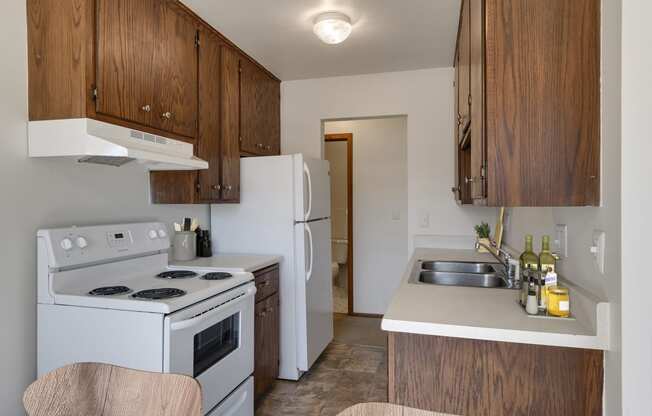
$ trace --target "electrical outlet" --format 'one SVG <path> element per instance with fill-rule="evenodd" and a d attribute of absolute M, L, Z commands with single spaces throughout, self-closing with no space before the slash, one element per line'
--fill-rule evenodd
<path fill-rule="evenodd" d="M 593 255 L 595 260 L 596 265 L 601 273 L 604 274 L 605 268 L 605 247 L 606 239 L 605 232 L 600 230 L 593 230 L 592 243 L 590 247 L 590 251 Z"/>
<path fill-rule="evenodd" d="M 557 224 L 555 227 L 555 236 L 553 242 L 553 251 L 562 259 L 568 257 L 567 244 L 567 225 L 563 224 Z"/>

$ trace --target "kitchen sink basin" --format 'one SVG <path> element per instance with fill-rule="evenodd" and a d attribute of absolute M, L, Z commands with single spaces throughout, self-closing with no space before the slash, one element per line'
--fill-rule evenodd
<path fill-rule="evenodd" d="M 437 261 L 424 261 L 421 266 L 423 270 L 427 270 L 437 272 L 469 273 L 481 273 L 483 274 L 496 273 L 496 270 L 492 264 L 485 263 L 465 262 Z"/>
<path fill-rule="evenodd" d="M 462 286 L 486 288 L 507 288 L 508 286 L 505 276 L 504 267 L 500 264 L 476 262 L 436 261 L 430 261 L 425 260 L 417 262 L 412 274 L 412 282 L 419 284 L 430 284 L 450 286 Z"/>
<path fill-rule="evenodd" d="M 454 286 L 464 286 L 492 288 L 506 287 L 506 281 L 496 273 L 467 273 L 443 271 L 435 271 L 425 270 L 420 272 L 419 277 L 420 282 L 428 284 L 432 284 Z"/>

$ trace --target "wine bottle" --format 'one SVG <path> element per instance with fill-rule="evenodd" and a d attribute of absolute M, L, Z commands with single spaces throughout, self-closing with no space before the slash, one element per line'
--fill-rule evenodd
<path fill-rule="evenodd" d="M 525 249 L 520 257 L 521 270 L 529 269 L 534 270 L 539 270 L 539 258 L 534 252 L 532 247 L 533 245 L 533 235 L 525 235 Z"/>
<path fill-rule="evenodd" d="M 550 251 L 550 236 L 544 235 L 542 239 L 542 249 L 539 255 L 540 270 L 545 273 L 550 272 L 548 271 L 555 272 L 556 270 L 556 260 Z"/>

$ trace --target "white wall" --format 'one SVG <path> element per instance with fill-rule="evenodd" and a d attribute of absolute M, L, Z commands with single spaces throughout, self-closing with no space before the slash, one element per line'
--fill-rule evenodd
<path fill-rule="evenodd" d="M 283 82 L 281 108 L 282 152 L 286 154 L 301 152 L 313 157 L 323 157 L 322 120 L 402 115 L 407 116 L 407 146 L 408 252 L 412 251 L 414 239 L 420 235 L 435 235 L 434 240 L 446 243 L 460 236 L 473 237 L 473 225 L 483 220 L 494 223 L 496 211 L 490 208 L 459 208 L 455 202 L 451 190 L 454 180 L 453 115 L 454 110 L 453 77 L 454 73 L 452 67 L 422 70 Z M 421 228 L 419 217 L 429 215 L 429 225 Z"/>
<path fill-rule="evenodd" d="M 27 158 L 27 53 L 25 0 L 11 0 L 3 3 L 3 11 L 0 15 L 0 37 L 4 40 L 2 48 L 3 63 L 0 69 L 0 217 L 2 221 L 2 243 L 0 247 L 0 262 L 2 266 L 0 298 L 0 316 L 4 316 L 0 346 L 0 416 L 23 415 L 21 400 L 24 389 L 36 377 L 36 307 L 35 232 L 41 227 L 142 220 L 162 220 L 168 222 L 186 215 L 198 217 L 203 224 L 208 224 L 208 207 L 153 206 L 148 203 L 148 175 L 136 166 L 117 168 L 77 164 L 73 162 L 31 159 Z"/>
<path fill-rule="evenodd" d="M 601 207 L 587 208 L 523 208 L 511 209 L 510 223 L 506 231 L 506 243 L 520 251 L 523 246 L 523 235 L 533 233 L 537 238 L 536 246 L 540 248 L 540 236 L 544 234 L 554 235 L 554 224 L 566 224 L 568 228 L 568 257 L 559 263 L 559 271 L 567 278 L 610 301 L 611 305 L 611 350 L 605 354 L 605 415 L 621 415 L 621 130 L 621 0 L 606 0 L 602 6 L 602 66 L 601 70 L 602 88 L 601 135 L 602 157 L 601 190 L 602 200 Z M 600 273 L 589 250 L 594 229 L 606 232 L 605 275 Z"/>
<path fill-rule="evenodd" d="M 353 251 L 354 305 L 354 312 L 384 314 L 408 261 L 407 202 L 407 117 L 386 118 L 324 122 L 324 133 L 353 133 L 353 233 L 354 247 Z"/>
<path fill-rule="evenodd" d="M 649 19 L 652 14 L 652 3 L 648 0 L 624 0 L 622 4 L 622 189 L 622 357 L 623 414 L 627 416 L 650 414 L 652 407 L 652 321 L 649 314 L 652 290 L 652 279 L 650 275 L 650 237 L 652 233 L 652 226 L 650 214 L 652 205 L 652 186 L 650 182 L 652 171 L 650 156 L 652 152 L 651 116 L 652 108 L 652 54 L 649 49 L 652 42 L 652 28 Z"/>

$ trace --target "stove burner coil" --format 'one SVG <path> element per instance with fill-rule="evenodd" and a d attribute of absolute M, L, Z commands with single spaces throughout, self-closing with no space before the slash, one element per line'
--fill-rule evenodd
<path fill-rule="evenodd" d="M 177 297 L 183 296 L 187 293 L 181 289 L 173 288 L 157 288 L 155 289 L 149 289 L 140 291 L 133 294 L 132 297 L 137 299 L 154 300 L 159 300 Z"/>
<path fill-rule="evenodd" d="M 92 296 L 109 296 L 130 293 L 131 289 L 125 286 L 108 286 L 106 287 L 101 287 L 91 290 L 88 294 Z"/>
<path fill-rule="evenodd" d="M 223 272 L 210 272 L 212 273 L 207 273 L 202 276 L 201 278 L 205 280 L 224 280 L 233 277 L 233 275 L 229 273 Z"/>
<path fill-rule="evenodd" d="M 172 271 L 168 271 L 157 274 L 156 277 L 170 279 L 175 279 L 188 278 L 197 276 L 197 273 L 193 272 L 194 271 L 178 270 L 174 270 Z"/>

